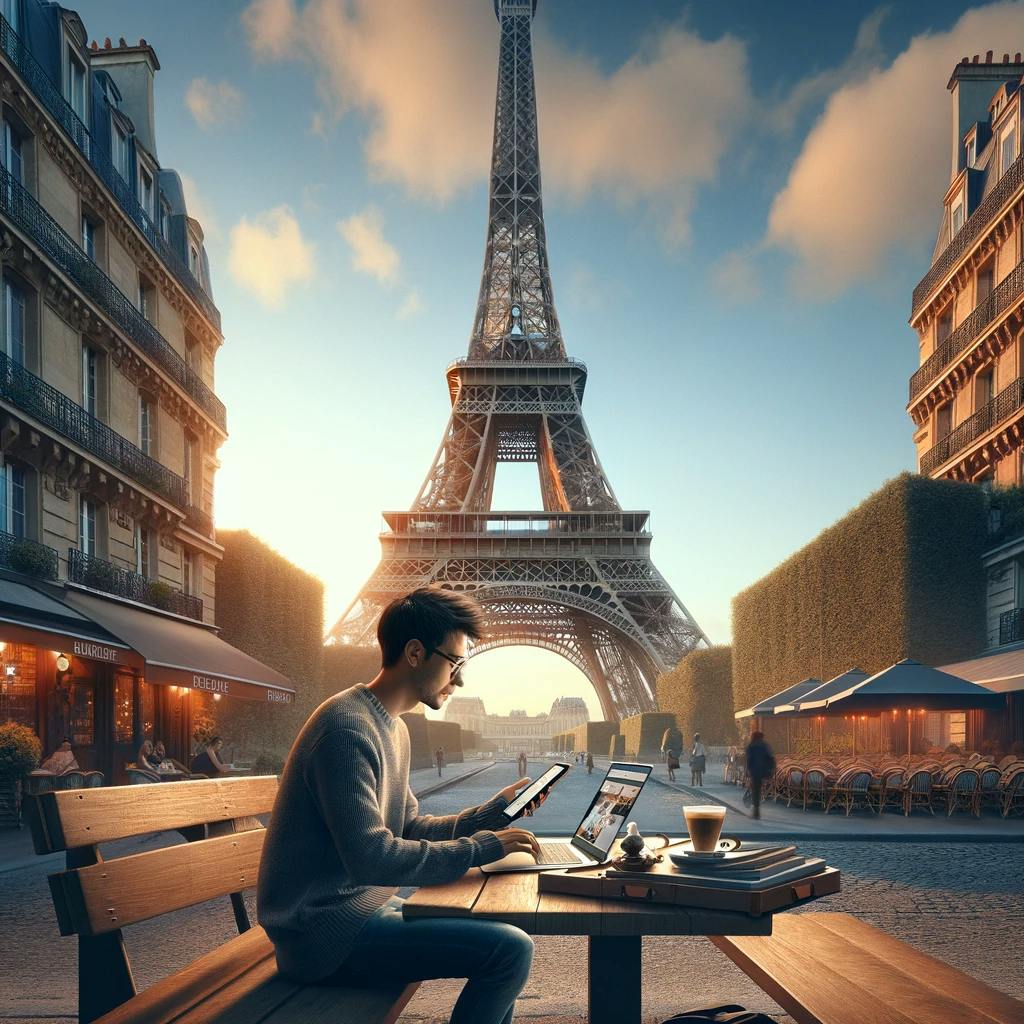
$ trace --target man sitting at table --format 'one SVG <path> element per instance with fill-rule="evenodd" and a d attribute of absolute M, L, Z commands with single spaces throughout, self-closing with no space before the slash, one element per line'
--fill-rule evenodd
<path fill-rule="evenodd" d="M 64 738 L 59 747 L 40 766 L 40 770 L 52 772 L 58 774 L 73 770 L 80 770 L 70 739 Z"/>
<path fill-rule="evenodd" d="M 452 918 L 404 919 L 396 887 L 444 884 L 456 880 L 470 868 L 496 861 L 513 852 L 538 852 L 535 838 L 525 830 L 503 827 L 508 821 L 500 812 L 530 780 L 521 779 L 481 805 L 448 816 L 421 815 L 409 785 L 410 739 L 402 715 L 422 704 L 438 711 L 461 680 L 468 640 L 481 638 L 483 623 L 479 607 L 465 595 L 432 587 L 420 589 L 392 602 L 381 614 L 377 631 L 383 667 L 373 680 L 333 695 L 314 712 L 297 737 L 286 762 L 263 849 L 258 880 L 258 919 L 275 945 L 278 969 L 299 982 L 329 984 L 399 984 L 437 978 L 467 978 L 449 1024 L 509 1024 L 532 963 L 533 941 L 518 928 L 499 922 Z"/>

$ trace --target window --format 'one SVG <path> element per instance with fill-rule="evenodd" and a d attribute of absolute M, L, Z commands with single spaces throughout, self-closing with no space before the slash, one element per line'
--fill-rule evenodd
<path fill-rule="evenodd" d="M 139 201 L 148 216 L 153 220 L 154 214 L 154 187 L 153 176 L 144 166 L 140 165 L 139 170 Z"/>
<path fill-rule="evenodd" d="M 153 405 L 149 399 L 139 395 L 139 427 L 140 447 L 144 454 L 153 456 Z"/>
<path fill-rule="evenodd" d="M 950 239 L 956 236 L 963 226 L 964 222 L 964 207 L 962 197 L 958 197 L 951 209 Z"/>
<path fill-rule="evenodd" d="M 995 397 L 995 375 L 994 368 L 990 365 L 975 376 L 975 412 L 982 409 Z"/>
<path fill-rule="evenodd" d="M 952 331 L 952 303 L 938 316 L 936 323 L 936 348 L 945 342 L 948 338 Z"/>
<path fill-rule="evenodd" d="M 66 50 L 65 77 L 65 97 L 81 121 L 86 121 L 86 70 L 83 62 L 71 45 L 67 43 Z"/>
<path fill-rule="evenodd" d="M 165 241 L 170 241 L 170 221 L 171 213 L 168 204 L 161 198 L 160 205 L 160 220 L 159 227 L 160 233 Z"/>
<path fill-rule="evenodd" d="M 1005 173 L 1016 158 L 1016 130 L 1015 126 L 1011 126 L 1002 133 L 1000 145 L 1000 174 Z"/>
<path fill-rule="evenodd" d="M 112 124 L 112 158 L 114 167 L 126 183 L 129 179 L 128 136 L 116 122 Z"/>
<path fill-rule="evenodd" d="M 138 307 L 143 316 L 151 322 L 155 322 L 156 312 L 156 292 L 154 286 L 143 274 L 139 274 L 138 283 Z"/>
<path fill-rule="evenodd" d="M 186 494 L 190 503 L 193 503 L 192 499 L 193 485 L 193 471 L 195 463 L 194 440 L 186 434 L 184 440 L 183 459 L 184 457 L 183 475 L 186 487 Z"/>
<path fill-rule="evenodd" d="M 3 281 L 3 315 L 2 319 L 3 337 L 3 352 L 16 364 L 25 365 L 25 332 L 26 310 L 25 293 L 21 286 L 5 274 Z"/>
<path fill-rule="evenodd" d="M 199 271 L 199 256 L 198 249 L 194 244 L 190 244 L 189 249 L 189 269 L 193 276 L 198 277 Z"/>
<path fill-rule="evenodd" d="M 937 443 L 946 437 L 950 433 L 952 426 L 952 403 L 947 403 L 937 409 L 935 415 L 935 430 L 934 443 Z"/>
<path fill-rule="evenodd" d="M 0 0 L 0 13 L 15 32 L 19 32 L 19 23 L 18 10 L 19 0 Z"/>
<path fill-rule="evenodd" d="M 135 570 L 138 574 L 148 578 L 150 574 L 150 560 L 151 544 L 150 531 L 137 523 L 135 529 L 135 551 L 136 565 Z"/>
<path fill-rule="evenodd" d="M 3 124 L 2 155 L 3 166 L 18 183 L 24 184 L 24 164 L 22 135 L 18 130 L 8 119 L 4 117 Z"/>
<path fill-rule="evenodd" d="M 991 259 L 978 269 L 976 276 L 976 284 L 975 305 L 978 306 L 991 294 L 994 281 L 994 261 Z"/>
<path fill-rule="evenodd" d="M 0 458 L 0 529 L 19 538 L 26 536 L 25 493 L 25 472 L 22 467 L 13 465 Z"/>
<path fill-rule="evenodd" d="M 193 591 L 193 579 L 194 573 L 193 556 L 183 545 L 182 552 L 182 592 L 186 595 L 192 595 Z"/>
<path fill-rule="evenodd" d="M 83 250 L 90 259 L 95 262 L 97 250 L 96 246 L 97 238 L 97 225 L 87 214 L 83 214 L 81 219 L 82 241 L 82 246 Z"/>
<path fill-rule="evenodd" d="M 967 141 L 966 146 L 966 166 L 971 169 L 974 165 L 976 160 L 976 138 L 973 134 Z"/>
<path fill-rule="evenodd" d="M 83 358 L 83 377 L 82 404 L 84 409 L 92 416 L 97 416 L 97 355 L 95 350 L 88 346 L 83 346 L 82 352 Z"/>
<path fill-rule="evenodd" d="M 84 496 L 80 496 L 79 503 L 79 549 L 85 556 L 95 556 L 97 552 L 96 542 L 97 538 L 96 529 L 96 505 Z"/>

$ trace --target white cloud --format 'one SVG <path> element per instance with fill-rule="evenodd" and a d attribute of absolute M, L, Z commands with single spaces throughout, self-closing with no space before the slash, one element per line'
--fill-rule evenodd
<path fill-rule="evenodd" d="M 288 206 L 281 206 L 258 215 L 253 221 L 243 217 L 231 230 L 228 263 L 230 273 L 238 285 L 255 295 L 263 304 L 271 308 L 280 308 L 292 285 L 308 281 L 314 274 L 314 247 L 303 239 L 299 225 Z"/>
<path fill-rule="evenodd" d="M 420 314 L 424 311 L 425 307 L 419 292 L 415 289 L 411 289 L 408 293 L 396 312 L 396 317 L 403 320 L 410 319 Z"/>
<path fill-rule="evenodd" d="M 315 68 L 326 109 L 340 113 L 354 109 L 364 112 L 371 122 L 364 155 L 375 176 L 401 184 L 411 195 L 442 201 L 486 176 L 489 165 L 499 30 L 489 3 L 425 3 L 419 0 L 309 0 L 300 8 L 291 0 L 256 0 L 242 15 L 253 51 L 268 58 L 302 54 Z M 547 36 L 541 23 L 535 27 L 542 160 L 546 184 L 580 198 L 599 191 L 625 204 L 648 203 L 669 243 L 686 240 L 695 187 L 713 177 L 732 138 L 742 129 L 750 96 L 745 44 L 729 36 L 710 43 L 680 26 L 671 26 L 647 41 L 640 51 L 611 73 Z"/>
<path fill-rule="evenodd" d="M 796 257 L 793 277 L 802 291 L 828 296 L 860 280 L 878 277 L 892 251 L 920 245 L 937 228 L 942 197 L 948 180 L 950 135 L 949 96 L 944 86 L 952 69 L 962 56 L 991 50 L 1001 40 L 1020 39 L 1024 4 L 1003 2 L 967 11 L 950 31 L 917 36 L 890 65 L 836 91 L 807 138 L 786 183 L 773 202 L 765 242 L 791 251 Z"/>
<path fill-rule="evenodd" d="M 178 172 L 182 184 L 184 199 L 189 216 L 198 221 L 202 227 L 206 240 L 219 240 L 222 235 L 221 226 L 212 206 L 207 203 L 201 194 L 195 180 L 188 175 Z"/>
<path fill-rule="evenodd" d="M 381 214 L 373 207 L 369 207 L 362 212 L 337 223 L 337 229 L 350 247 L 352 266 L 355 270 L 366 273 L 382 282 L 391 282 L 397 278 L 400 261 L 399 253 L 383 236 Z"/>
<path fill-rule="evenodd" d="M 716 291 L 728 301 L 735 304 L 744 304 L 754 301 L 763 294 L 763 286 L 759 273 L 756 258 L 758 254 L 757 247 L 747 247 L 725 253 L 710 269 L 710 280 Z"/>
<path fill-rule="evenodd" d="M 186 105 L 199 126 L 204 130 L 208 130 L 237 117 L 242 110 L 243 100 L 241 92 L 227 81 L 212 82 L 202 77 L 192 80 L 187 88 L 185 96 Z"/>

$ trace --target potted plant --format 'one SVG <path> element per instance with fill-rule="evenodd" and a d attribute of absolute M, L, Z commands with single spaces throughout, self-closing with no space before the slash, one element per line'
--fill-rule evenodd
<path fill-rule="evenodd" d="M 21 540 L 12 544 L 8 557 L 8 563 L 11 569 L 22 574 L 44 579 L 55 579 L 57 575 L 57 564 L 56 553 L 49 548 Z"/>
<path fill-rule="evenodd" d="M 164 581 L 149 581 L 148 590 L 150 601 L 157 608 L 167 611 L 175 611 L 177 591 Z"/>
<path fill-rule="evenodd" d="M 0 825 L 20 826 L 20 806 L 22 777 L 40 764 L 41 742 L 31 729 L 14 722 L 0 723 Z"/>

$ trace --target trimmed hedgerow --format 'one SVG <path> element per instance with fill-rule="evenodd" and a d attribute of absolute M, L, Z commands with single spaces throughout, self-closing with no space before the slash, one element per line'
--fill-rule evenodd
<path fill-rule="evenodd" d="M 428 735 L 431 752 L 440 747 L 445 750 L 445 764 L 463 763 L 463 754 L 461 736 L 461 727 L 458 723 L 434 720 L 428 720 Z"/>
<path fill-rule="evenodd" d="M 217 540 L 224 548 L 224 557 L 217 569 L 216 619 L 222 639 L 287 676 L 296 692 L 295 704 L 284 707 L 228 698 L 209 707 L 217 729 L 235 758 L 249 760 L 263 755 L 276 763 L 284 760 L 296 735 L 310 713 L 326 695 L 321 684 L 324 624 L 322 582 L 291 563 L 248 531 L 219 530 Z"/>
<path fill-rule="evenodd" d="M 735 741 L 737 735 L 733 716 L 734 712 L 732 678 L 732 650 L 728 645 L 692 651 L 671 670 L 657 678 L 656 689 L 659 709 L 675 714 L 682 736 L 681 750 L 687 748 L 692 742 L 693 735 L 699 732 L 705 745 L 726 745 Z"/>
<path fill-rule="evenodd" d="M 983 649 L 985 632 L 985 583 L 980 557 L 987 542 L 986 499 L 979 486 L 904 474 L 890 481 L 814 540 L 733 600 L 733 708 L 742 709 L 807 676 L 828 679 L 854 666 L 873 673 L 907 656 L 935 666 L 967 657 Z"/>
<path fill-rule="evenodd" d="M 572 732 L 575 751 L 602 752 L 608 749 L 610 738 L 618 732 L 618 723 L 599 721 L 584 723 L 576 727 Z"/>
<path fill-rule="evenodd" d="M 336 644 L 324 648 L 322 656 L 322 677 L 324 693 L 328 695 L 347 689 L 359 683 L 368 683 L 380 672 L 381 662 L 381 654 L 378 646 L 360 646 Z"/>
<path fill-rule="evenodd" d="M 666 729 L 679 728 L 673 713 L 654 712 L 641 714 L 623 719 L 619 726 L 619 730 L 624 739 L 626 754 L 644 758 L 660 757 L 660 749 L 662 737 Z"/>

